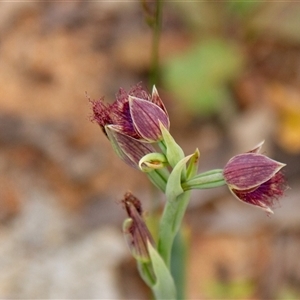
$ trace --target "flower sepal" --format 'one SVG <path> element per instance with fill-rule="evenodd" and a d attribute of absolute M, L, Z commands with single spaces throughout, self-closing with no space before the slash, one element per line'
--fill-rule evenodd
<path fill-rule="evenodd" d="M 281 170 L 285 165 L 285 164 L 276 161 L 264 155 L 258 153 L 261 148 L 262 144 L 261 142 L 257 147 L 250 151 L 242 154 L 237 155 L 230 159 L 223 171 L 224 180 L 232 194 L 239 200 L 243 202 L 265 210 L 268 214 L 273 213 L 272 207 L 277 199 L 282 196 L 287 186 L 286 185 L 284 176 Z"/>
<path fill-rule="evenodd" d="M 160 123 L 164 125 L 167 128 L 169 128 L 170 124 L 168 116 L 162 108 L 155 104 L 149 101 L 138 98 L 133 96 L 129 96 L 128 101 L 129 99 L 129 104 L 132 120 L 135 128 L 142 138 L 148 142 L 159 142 L 162 138 L 162 134 L 160 128 Z"/>
<path fill-rule="evenodd" d="M 118 125 L 108 125 L 104 127 L 107 135 L 111 143 L 114 150 L 119 157 L 125 162 L 129 165 L 137 169 L 140 167 L 138 166 L 140 158 L 150 153 L 155 152 L 154 147 L 150 144 L 144 143 L 138 140 L 127 135 L 123 134 Z"/>
<path fill-rule="evenodd" d="M 239 190 L 249 190 L 256 187 L 261 184 L 269 180 L 285 166 L 285 164 L 276 161 L 264 155 L 250 152 L 237 155 L 230 159 L 226 165 L 223 172 L 227 183 L 231 188 Z"/>

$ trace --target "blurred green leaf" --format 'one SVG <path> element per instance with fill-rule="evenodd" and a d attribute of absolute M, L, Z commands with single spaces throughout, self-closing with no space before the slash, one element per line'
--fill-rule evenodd
<path fill-rule="evenodd" d="M 300 294 L 298 290 L 297 292 L 294 288 L 290 287 L 285 287 L 281 289 L 279 293 L 278 299 L 283 300 L 293 300 L 300 299 Z"/>
<path fill-rule="evenodd" d="M 229 10 L 236 14 L 241 16 L 245 16 L 251 13 L 255 10 L 259 8 L 262 4 L 262 2 L 258 1 L 252 1 L 254 0 L 246 1 L 239 1 L 231 0 L 227 2 L 226 3 L 226 4 Z"/>
<path fill-rule="evenodd" d="M 166 85 L 174 94 L 176 99 L 180 100 L 186 109 L 198 114 L 209 114 L 219 112 L 228 103 L 229 95 L 227 85 L 238 75 L 241 70 L 243 62 L 242 52 L 234 45 L 228 41 L 221 39 L 208 39 L 196 45 L 189 51 L 169 61 L 165 66 L 163 72 L 163 76 Z"/>
<path fill-rule="evenodd" d="M 208 32 L 214 32 L 218 31 L 218 29 L 222 27 L 224 21 L 222 16 L 223 16 L 224 5 L 219 6 L 220 10 L 213 2 L 205 1 L 174 1 L 173 5 L 174 5 L 176 10 L 180 12 L 180 16 L 187 27 L 189 32 L 197 34 L 199 37 L 199 30 L 201 33 Z"/>
<path fill-rule="evenodd" d="M 207 285 L 205 289 L 205 294 L 209 297 L 213 299 L 243 299 L 253 295 L 254 291 L 254 287 L 252 283 L 249 281 L 234 281 L 225 283 L 221 282 L 217 281 L 219 282 L 213 282 Z"/>

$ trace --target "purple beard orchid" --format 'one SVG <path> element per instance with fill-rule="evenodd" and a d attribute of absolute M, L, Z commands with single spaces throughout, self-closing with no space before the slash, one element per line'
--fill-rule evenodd
<path fill-rule="evenodd" d="M 286 188 L 285 178 L 280 170 L 286 165 L 271 159 L 264 155 L 258 153 L 263 143 L 261 143 L 254 149 L 246 153 L 237 155 L 230 159 L 223 171 L 224 179 L 233 195 L 239 200 L 243 202 L 263 209 L 268 213 L 273 213 L 272 208 L 275 200 L 282 196 Z"/>
<path fill-rule="evenodd" d="M 138 84 L 127 93 L 124 89 L 120 89 L 115 102 L 111 104 L 105 104 L 102 99 L 95 101 L 91 101 L 93 112 L 92 120 L 97 122 L 107 136 L 116 152 L 122 160 L 133 167 L 138 168 L 138 164 L 141 158 L 147 154 L 155 152 L 154 147 L 150 144 L 159 142 L 162 138 L 160 124 L 169 129 L 170 125 L 167 111 L 154 86 L 151 96 Z"/>
<path fill-rule="evenodd" d="M 171 251 L 175 249 L 186 249 L 185 238 L 176 239 L 178 233 L 182 234 L 182 223 L 191 195 L 190 190 L 197 189 L 206 189 L 226 185 L 236 198 L 244 203 L 263 209 L 268 215 L 273 213 L 272 209 L 276 200 L 283 194 L 287 186 L 281 170 L 285 165 L 259 153 L 262 143 L 249 152 L 237 155 L 231 158 L 223 169 L 216 169 L 198 173 L 198 166 L 200 153 L 197 148 L 192 154 L 186 156 L 183 150 L 176 142 L 169 131 L 170 123 L 167 111 L 154 86 L 151 94 L 147 93 L 139 83 L 128 92 L 120 89 L 113 104 L 105 104 L 103 99 L 91 101 L 93 113 L 92 120 L 97 123 L 108 138 L 115 151 L 124 162 L 146 173 L 150 181 L 165 194 L 166 200 L 160 219 L 156 211 L 153 220 L 158 221 L 155 225 L 157 239 L 156 244 L 145 221 L 141 201 L 129 192 L 125 194 L 122 203 L 128 216 L 123 224 L 123 233 L 130 250 L 137 263 L 138 269 L 143 280 L 152 290 L 155 299 L 187 299 L 184 295 L 184 287 L 185 251 Z"/>

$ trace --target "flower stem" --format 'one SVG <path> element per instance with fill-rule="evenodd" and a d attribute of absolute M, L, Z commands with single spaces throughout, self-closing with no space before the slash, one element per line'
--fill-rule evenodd
<path fill-rule="evenodd" d="M 190 196 L 190 192 L 185 192 L 180 195 L 174 199 L 168 199 L 165 206 L 161 220 L 160 224 L 158 246 L 158 250 L 163 259 L 168 267 L 170 267 L 171 252 L 173 244 L 174 239 L 179 230 L 186 208 L 189 202 Z"/>
<path fill-rule="evenodd" d="M 188 235 L 184 229 L 185 228 L 181 228 L 175 237 L 172 249 L 171 258 L 171 273 L 173 277 L 177 292 L 177 299 L 186 299 L 185 295 L 186 285 L 186 279 L 188 248 Z"/>
<path fill-rule="evenodd" d="M 226 184 L 225 179 L 224 181 L 223 170 L 221 169 L 215 169 L 217 170 L 213 170 L 203 173 L 199 174 L 188 180 L 182 183 L 182 187 L 184 191 L 195 189 L 204 189 L 218 187 Z"/>
<path fill-rule="evenodd" d="M 150 79 L 150 86 L 157 84 L 159 75 L 159 46 L 161 30 L 162 20 L 162 8 L 163 0 L 156 0 L 156 4 L 154 20 L 153 25 L 153 34 L 152 49 L 151 68 Z"/>
<path fill-rule="evenodd" d="M 160 190 L 164 193 L 165 192 L 167 180 L 168 180 L 169 172 L 166 168 L 161 169 L 154 170 L 151 172 L 147 173 L 147 175 L 151 182 Z"/>

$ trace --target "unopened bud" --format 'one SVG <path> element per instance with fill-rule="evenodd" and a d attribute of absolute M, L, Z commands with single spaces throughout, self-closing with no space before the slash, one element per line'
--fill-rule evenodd
<path fill-rule="evenodd" d="M 148 246 L 148 242 L 154 245 L 154 242 L 152 236 L 145 223 L 142 217 L 142 211 L 141 202 L 134 196 L 129 192 L 124 195 L 123 203 L 127 212 L 129 218 L 124 221 L 123 226 L 123 231 L 125 239 L 134 258 L 142 262 L 146 262 L 150 261 Z"/>

